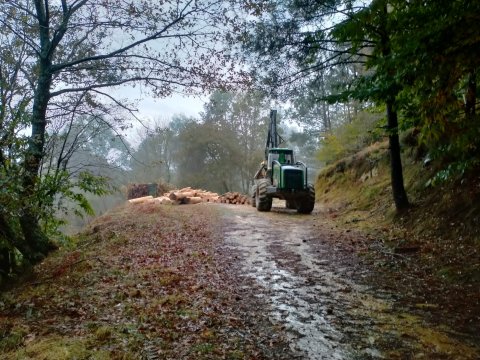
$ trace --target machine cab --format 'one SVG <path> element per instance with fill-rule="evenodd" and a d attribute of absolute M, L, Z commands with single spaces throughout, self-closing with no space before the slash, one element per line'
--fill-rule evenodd
<path fill-rule="evenodd" d="M 284 148 L 273 148 L 269 150 L 268 156 L 268 160 L 267 169 L 271 171 L 272 167 L 273 161 L 278 161 L 280 164 L 285 165 L 289 165 L 294 164 L 294 161 L 293 150 Z"/>

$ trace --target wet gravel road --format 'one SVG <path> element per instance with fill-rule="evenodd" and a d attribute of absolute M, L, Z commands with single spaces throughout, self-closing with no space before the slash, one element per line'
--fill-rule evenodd
<path fill-rule="evenodd" d="M 361 245 L 363 240 L 356 235 L 346 233 L 322 223 L 320 214 L 299 215 L 294 211 L 285 209 L 281 202 L 275 204 L 270 213 L 259 213 L 253 207 L 240 206 L 236 207 L 226 206 L 222 210 L 225 226 L 225 243 L 228 248 L 240 253 L 241 271 L 244 277 L 254 281 L 258 286 L 255 295 L 268 304 L 268 314 L 271 321 L 282 325 L 288 334 L 292 350 L 298 354 L 298 358 L 312 359 L 480 359 L 479 345 L 469 336 L 458 333 L 441 323 L 430 324 L 425 320 L 424 313 L 434 308 L 436 304 L 421 304 L 413 310 L 404 308 L 397 302 L 398 294 L 381 291 L 365 282 L 368 272 L 351 244 Z"/>

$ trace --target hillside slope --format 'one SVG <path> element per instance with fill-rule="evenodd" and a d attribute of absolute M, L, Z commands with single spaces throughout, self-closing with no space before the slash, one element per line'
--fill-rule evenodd
<path fill-rule="evenodd" d="M 441 185 L 426 187 L 427 181 L 437 172 L 440 165 L 433 163 L 425 166 L 423 161 L 415 159 L 415 150 L 407 150 L 403 155 L 405 184 L 412 207 L 402 214 L 396 214 L 391 194 L 388 143 L 375 144 L 350 157 L 341 160 L 325 168 L 319 175 L 316 183 L 317 201 L 323 212 L 342 226 L 358 229 L 368 234 L 371 240 L 370 251 L 367 255 L 378 269 L 377 282 L 382 282 L 382 276 L 393 279 L 403 293 L 414 293 L 421 299 L 436 299 L 443 311 L 459 312 L 463 320 L 458 326 L 474 329 L 473 322 L 479 323 L 480 317 L 480 177 L 478 171 L 474 171 L 460 179 L 456 179 Z"/>

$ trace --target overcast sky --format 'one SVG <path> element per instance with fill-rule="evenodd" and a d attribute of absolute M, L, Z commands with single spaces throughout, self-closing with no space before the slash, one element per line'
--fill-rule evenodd
<path fill-rule="evenodd" d="M 177 94 L 170 97 L 162 99 L 154 99 L 150 97 L 146 97 L 138 104 L 139 113 L 139 117 L 143 120 L 151 121 L 157 119 L 169 119 L 176 114 L 183 114 L 189 116 L 197 116 L 203 109 L 203 105 L 207 99 L 206 95 L 202 98 L 196 97 L 188 97 L 184 95 Z"/>
<path fill-rule="evenodd" d="M 145 131 L 145 125 L 151 129 L 154 129 L 154 124 L 159 122 L 166 123 L 171 120 L 172 116 L 178 114 L 182 114 L 188 116 L 199 117 L 199 113 L 203 110 L 203 106 L 208 100 L 208 95 L 198 96 L 188 96 L 178 93 L 167 98 L 157 99 L 152 96 L 147 92 L 142 91 L 141 87 L 125 87 L 114 90 L 110 93 L 119 99 L 131 100 L 132 101 L 136 100 L 138 112 L 135 114 L 142 121 L 142 125 L 133 119 L 133 128 L 128 130 L 125 135 L 128 141 L 135 146 L 139 144 Z"/>

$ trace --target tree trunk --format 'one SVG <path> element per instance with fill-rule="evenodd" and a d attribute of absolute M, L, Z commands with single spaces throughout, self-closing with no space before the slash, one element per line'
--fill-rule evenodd
<path fill-rule="evenodd" d="M 20 217 L 20 223 L 26 244 L 34 252 L 27 255 L 33 264 L 34 263 L 41 260 L 52 248 L 47 238 L 40 227 L 37 211 L 36 188 L 39 176 L 39 170 L 44 154 L 46 123 L 46 115 L 47 107 L 50 95 L 50 89 L 52 78 L 49 61 L 42 59 L 39 63 L 39 78 L 35 92 L 32 113 L 32 131 L 25 154 L 23 180 L 22 178 L 23 190 L 20 198 L 22 206 L 22 214 Z"/>
<path fill-rule="evenodd" d="M 394 201 L 397 211 L 402 211 L 409 207 L 409 201 L 404 186 L 403 172 L 401 158 L 400 144 L 398 132 L 398 116 L 394 107 L 398 91 L 397 84 L 390 84 L 389 94 L 386 97 L 387 119 L 387 128 L 389 139 L 390 158 L 391 168 L 391 183 Z M 380 46 L 382 54 L 385 59 L 389 57 L 391 53 L 391 49 L 390 38 L 388 33 L 387 20 L 389 11 L 387 2 L 383 2 L 383 17 L 380 26 Z M 386 69 L 393 79 L 394 70 L 391 67 Z"/>
<path fill-rule="evenodd" d="M 222 180 L 222 184 L 224 188 L 225 192 L 229 192 L 230 191 L 228 187 L 227 182 L 224 180 Z"/>
<path fill-rule="evenodd" d="M 13 251 L 12 251 L 14 239 L 14 234 L 10 226 L 6 221 L 5 216 L 0 212 L 0 275 L 3 274 L 7 275 L 11 272 L 13 255 Z M 2 277 L 0 276 L 0 283 Z"/>
<path fill-rule="evenodd" d="M 0 286 L 2 282 L 2 275 L 6 276 L 10 274 L 13 263 L 12 262 L 13 254 L 9 248 L 5 247 L 0 247 Z"/>
<path fill-rule="evenodd" d="M 4 213 L 0 212 L 0 245 L 3 243 L 7 245 L 7 248 L 16 248 L 24 257 L 27 261 L 31 261 L 31 257 L 30 255 L 36 253 L 15 231 L 12 227 L 11 223 L 7 220 L 8 216 Z M 12 255 L 7 258 L 12 260 Z M 10 254 L 12 252 L 8 249 Z"/>
<path fill-rule="evenodd" d="M 390 158 L 391 166 L 391 182 L 394 200 L 397 211 L 403 210 L 409 207 L 409 201 L 404 186 L 403 171 L 402 166 L 400 144 L 398 132 L 398 118 L 397 113 L 394 109 L 394 100 L 388 100 L 386 104 L 387 110 L 387 124 L 389 139 Z"/>

